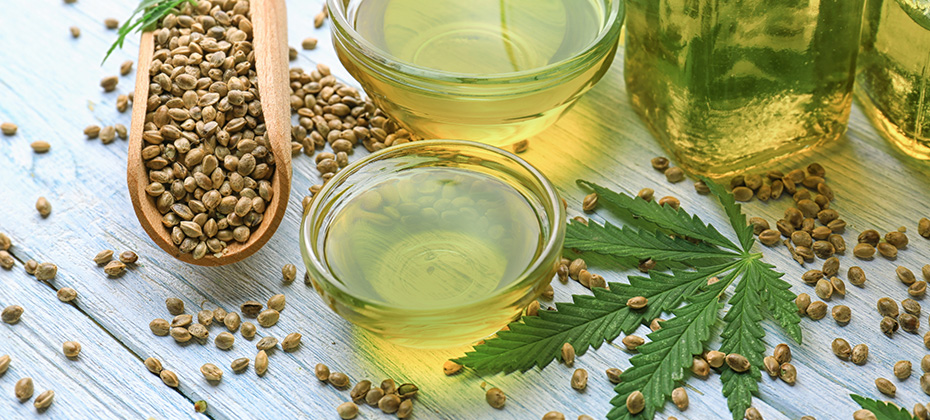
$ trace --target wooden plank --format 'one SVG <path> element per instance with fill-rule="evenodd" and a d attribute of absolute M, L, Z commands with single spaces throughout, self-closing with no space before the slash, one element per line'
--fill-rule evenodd
<path fill-rule="evenodd" d="M 0 289 L 0 306 L 16 304 L 26 309 L 19 323 L 12 325 L 0 323 L 0 355 L 7 354 L 13 358 L 9 370 L 0 377 L 3 396 L 0 400 L 0 410 L 4 419 L 29 419 L 38 413 L 32 405 L 36 396 L 48 389 L 56 391 L 53 405 L 41 415 L 45 419 L 83 419 L 98 418 L 105 414 L 107 418 L 147 418 L 153 415 L 164 418 L 194 418 L 193 403 L 179 393 L 163 385 L 157 376 L 148 373 L 138 355 L 124 347 L 81 312 L 82 298 L 78 298 L 73 305 L 58 301 L 54 288 L 27 275 L 18 264 L 15 270 L 0 270 L 0 278 L 5 286 Z M 14 385 L 21 377 L 32 377 L 36 393 L 31 400 L 21 403 L 11 396 Z M 82 345 L 82 352 L 78 358 L 71 360 L 63 356 L 62 343 L 74 340 Z"/>
<path fill-rule="evenodd" d="M 82 139 L 81 128 L 92 123 L 128 123 L 128 116 L 114 111 L 115 94 L 102 94 L 97 83 L 136 51 L 135 37 L 101 69 L 97 62 L 113 37 L 100 23 L 105 16 L 127 17 L 132 5 L 108 0 L 84 0 L 73 6 L 43 0 L 0 14 L 0 64 L 0 119 L 19 123 L 20 135 L 0 140 L 0 193 L 12 198 L 0 201 L 0 229 L 13 235 L 18 257 L 54 261 L 62 268 L 56 286 L 74 286 L 81 294 L 81 309 L 139 356 L 157 355 L 182 377 L 181 391 L 191 400 L 207 398 L 213 418 L 265 418 L 271 411 L 283 417 L 308 418 L 332 417 L 335 406 L 348 398 L 348 393 L 320 385 L 312 376 L 313 365 L 320 361 L 349 374 L 353 381 L 391 376 L 419 384 L 423 390 L 415 408 L 416 418 L 538 418 L 553 408 L 573 418 L 583 413 L 602 418 L 614 394 L 602 371 L 609 366 L 626 367 L 631 354 L 609 343 L 575 362 L 592 373 L 588 391 L 578 394 L 567 386 L 572 370 L 558 364 L 524 374 L 483 376 L 471 372 L 450 379 L 441 375 L 441 361 L 461 354 L 463 348 L 427 352 L 400 348 L 354 328 L 328 310 L 300 280 L 290 285 L 280 284 L 280 266 L 300 262 L 297 240 L 301 198 L 308 187 L 319 182 L 312 160 L 302 156 L 294 159 L 294 195 L 277 235 L 252 258 L 229 267 L 205 269 L 177 263 L 154 246 L 134 220 L 123 181 L 126 147 L 122 141 L 106 146 Z M 839 328 L 830 320 L 804 321 L 805 345 L 793 347 L 800 379 L 793 388 L 764 377 L 756 404 L 767 419 L 844 416 L 856 409 L 847 392 L 878 398 L 872 379 L 879 376 L 891 377 L 891 363 L 907 357 L 916 365 L 925 351 L 919 336 L 901 333 L 891 340 L 878 333 L 874 301 L 885 294 L 900 301 L 907 293 L 892 275 L 895 263 L 918 269 L 928 257 L 927 243 L 911 233 L 912 246 L 893 263 L 880 259 L 862 264 L 871 278 L 864 289 L 851 288 L 846 299 L 833 299 L 852 307 L 854 322 Z M 559 124 L 533 140 L 524 157 L 545 172 L 559 187 L 577 215 L 584 192 L 574 185 L 575 178 L 590 179 L 634 192 L 645 185 L 682 198 L 683 206 L 719 226 L 726 226 L 716 203 L 695 193 L 688 183 L 669 185 L 646 162 L 661 152 L 630 108 L 622 78 L 622 56 L 606 78 Z M 903 224 L 914 230 L 917 218 L 926 212 L 927 169 L 893 151 L 855 111 L 848 138 L 770 169 L 786 169 L 814 160 L 822 161 L 839 199 L 834 205 L 851 225 L 845 239 L 852 244 L 858 231 L 871 226 L 887 231 Z M 177 346 L 170 338 L 153 337 L 146 326 L 152 318 L 168 316 L 162 302 L 168 296 L 182 297 L 190 308 L 219 305 L 231 310 L 247 299 L 263 301 L 275 293 L 287 293 L 289 303 L 278 325 L 267 331 L 279 338 L 293 330 L 304 334 L 304 347 L 293 354 L 273 352 L 269 374 L 257 380 L 252 372 L 233 376 L 225 366 L 235 357 L 255 357 L 253 343 L 240 339 L 232 351 L 222 353 L 210 344 Z M 328 31 L 312 29 L 312 19 L 321 2 L 289 2 L 290 45 L 298 46 L 306 35 L 321 38 L 318 50 L 301 53 L 296 65 L 308 67 L 316 60 L 329 64 L 344 81 L 349 79 L 334 57 Z M 726 407 L 716 375 L 706 380 L 690 379 L 692 407 L 682 414 L 669 404 L 663 414 L 685 419 L 725 418 Z M 97 251 L 135 249 L 142 257 L 138 266 L 120 279 L 110 280 L 89 260 Z M 867 366 L 858 367 L 838 360 L 829 352 L 829 342 L 836 336 L 870 344 L 872 356 Z M 782 249 L 762 249 L 768 260 L 787 273 L 797 292 L 811 292 L 799 279 L 803 269 L 788 259 Z M 503 388 L 509 397 L 507 408 L 499 412 L 484 404 L 481 383 Z M 899 384 L 897 403 L 905 407 L 924 400 L 915 376 Z M 228 371 L 222 385 L 208 385 L 196 370 L 204 362 L 213 362 Z M 747 213 L 776 220 L 788 201 L 747 204 Z M 48 220 L 39 219 L 31 206 L 40 193 L 51 200 L 55 211 Z M 40 138 L 52 142 L 52 153 L 42 156 L 32 155 L 27 143 Z M 587 293 L 579 285 L 555 283 L 557 301 L 568 300 L 570 293 Z M 773 323 L 764 323 L 770 347 L 787 339 Z M 120 368 L 154 384 L 135 361 Z M 123 395 L 129 386 L 111 383 L 104 391 L 112 396 Z M 76 23 L 84 29 L 81 39 L 71 40 L 66 27 Z M 44 25 L 28 25 L 37 10 L 47 11 Z M 119 92 L 131 92 L 131 77 L 122 78 Z M 55 51 L 57 66 L 36 51 Z M 625 273 L 602 273 L 611 281 L 621 281 Z M 841 258 L 844 269 L 856 261 L 848 255 Z M 378 417 L 371 408 L 362 408 L 365 416 Z M 78 325 L 83 335 L 95 329 Z"/>

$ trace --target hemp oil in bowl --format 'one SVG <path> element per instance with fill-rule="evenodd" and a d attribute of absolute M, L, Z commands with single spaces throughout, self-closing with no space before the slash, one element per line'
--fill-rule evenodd
<path fill-rule="evenodd" d="M 435 0 L 425 3 L 420 0 L 327 0 L 333 24 L 333 43 L 342 63 L 361 84 L 377 105 L 411 132 L 423 138 L 451 138 L 472 140 L 499 146 L 511 144 L 537 134 L 552 124 L 574 104 L 578 98 L 597 83 L 612 63 L 618 46 L 624 12 L 623 0 Z"/>
<path fill-rule="evenodd" d="M 518 157 L 494 147 L 467 141 L 434 140 L 410 143 L 383 150 L 357 162 L 336 174 L 317 195 L 303 220 L 301 246 L 311 283 L 331 309 L 346 319 L 385 338 L 412 347 L 449 347 L 466 344 L 491 335 L 520 315 L 521 311 L 542 293 L 551 280 L 559 262 L 564 238 L 565 211 L 553 186 L 540 172 Z"/>

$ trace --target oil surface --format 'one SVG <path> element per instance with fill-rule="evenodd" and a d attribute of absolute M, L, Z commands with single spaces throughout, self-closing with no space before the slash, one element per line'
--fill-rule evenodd
<path fill-rule="evenodd" d="M 604 21 L 603 0 L 439 0 L 356 0 L 350 2 L 350 10 L 354 9 L 354 27 L 363 37 L 400 60 L 426 68 L 454 73 L 481 74 L 507 73 L 534 69 L 568 59 L 590 45 L 600 31 Z"/>
<path fill-rule="evenodd" d="M 923 0 L 868 0 L 863 24 L 862 45 L 856 82 L 856 91 L 866 113 L 880 132 L 907 154 L 922 159 L 930 159 L 930 11 L 930 2 Z M 923 15 L 919 13 L 918 3 L 923 6 Z"/>
<path fill-rule="evenodd" d="M 627 4 L 625 74 L 628 89 L 634 106 L 666 148 L 673 151 L 679 163 L 697 172 L 724 175 L 792 153 L 817 143 L 838 138 L 844 132 L 852 97 L 851 91 L 863 4 L 863 0 L 774 1 L 770 0 L 724 1 L 700 0 L 629 0 Z"/>
<path fill-rule="evenodd" d="M 335 275 L 354 295 L 393 307 L 405 309 L 434 309 L 460 306 L 483 299 L 516 280 L 539 253 L 543 242 L 537 216 L 528 202 L 517 190 L 502 181 L 475 172 L 452 168 L 420 168 L 414 176 L 400 174 L 351 199 L 337 211 L 326 234 L 324 251 L 326 262 Z"/>

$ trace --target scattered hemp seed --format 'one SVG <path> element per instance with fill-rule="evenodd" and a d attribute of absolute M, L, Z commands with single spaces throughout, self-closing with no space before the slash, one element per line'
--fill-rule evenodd
<path fill-rule="evenodd" d="M 651 159 L 650 163 L 652 167 L 656 170 L 660 172 L 664 172 L 669 169 L 670 163 L 669 159 L 663 156 L 659 156 Z"/>
<path fill-rule="evenodd" d="M 926 294 L 927 284 L 925 281 L 917 281 L 909 286 L 908 290 L 908 294 L 914 297 L 918 297 L 918 298 L 922 297 Z"/>
<path fill-rule="evenodd" d="M 31 260 L 27 260 L 24 264 L 24 270 L 25 270 L 27 274 L 34 275 L 38 267 L 38 263 L 34 260 L 30 259 Z"/>
<path fill-rule="evenodd" d="M 154 374 L 158 375 L 163 369 L 162 363 L 157 359 L 153 357 L 148 357 L 144 362 L 144 364 L 149 371 Z"/>
<path fill-rule="evenodd" d="M 207 402 L 204 400 L 199 400 L 194 403 L 194 408 L 195 412 L 199 413 L 203 413 L 207 411 L 208 406 Z"/>
<path fill-rule="evenodd" d="M 127 265 L 136 263 L 138 259 L 138 255 L 132 251 L 124 251 L 119 256 L 119 261 Z"/>
<path fill-rule="evenodd" d="M 117 76 L 108 76 L 101 79 L 100 85 L 104 90 L 106 92 L 111 92 L 116 89 L 118 84 L 119 80 Z"/>
<path fill-rule="evenodd" d="M 845 360 L 849 359 L 852 353 L 852 349 L 849 343 L 845 339 L 837 338 L 833 340 L 831 345 L 833 353 L 839 358 Z"/>
<path fill-rule="evenodd" d="M 899 280 L 906 285 L 911 285 L 917 280 L 914 274 L 911 270 L 907 268 L 902 266 L 898 266 L 895 270 L 896 275 Z"/>
<path fill-rule="evenodd" d="M 768 374 L 772 377 L 778 377 L 780 370 L 780 365 L 773 356 L 767 356 L 763 358 L 763 364 L 764 368 Z"/>
<path fill-rule="evenodd" d="M 910 361 L 901 360 L 897 362 L 893 365 L 893 372 L 894 376 L 900 380 L 904 380 L 911 376 L 912 370 L 912 365 Z"/>
<path fill-rule="evenodd" d="M 52 210 L 50 202 L 44 197 L 39 197 L 36 203 L 35 207 L 41 217 L 45 218 L 49 216 Z"/>
<path fill-rule="evenodd" d="M 776 245 L 779 242 L 781 235 L 777 230 L 768 229 L 763 231 L 759 234 L 759 238 L 760 242 L 769 247 Z"/>
<path fill-rule="evenodd" d="M 213 310 L 214 317 L 214 321 L 218 323 L 224 323 L 225 317 L 229 314 L 222 308 L 218 308 Z"/>
<path fill-rule="evenodd" d="M 562 361 L 565 365 L 570 367 L 573 366 L 574 361 L 575 357 L 575 352 L 574 348 L 571 344 L 566 342 L 562 345 L 561 349 L 561 353 Z"/>
<path fill-rule="evenodd" d="M 381 399 L 385 395 L 383 390 L 377 387 L 374 387 L 368 391 L 364 398 L 366 403 L 373 407 L 377 407 L 378 403 Z"/>
<path fill-rule="evenodd" d="M 223 371 L 215 365 L 210 363 L 206 363 L 200 368 L 200 372 L 203 374 L 204 378 L 208 381 L 218 382 L 221 381 L 223 375 Z"/>
<path fill-rule="evenodd" d="M 898 321 L 891 317 L 885 316 L 880 323 L 880 330 L 885 334 L 889 336 L 893 335 L 897 331 L 899 327 Z"/>
<path fill-rule="evenodd" d="M 16 382 L 14 389 L 14 394 L 18 400 L 23 401 L 30 399 L 34 393 L 34 387 L 32 379 L 28 377 L 25 377 Z"/>
<path fill-rule="evenodd" d="M 8 235 L 2 232 L 0 232 L 0 250 L 7 251 L 12 247 L 12 242 Z"/>
<path fill-rule="evenodd" d="M 250 361 L 249 358 L 239 358 L 232 361 L 230 366 L 231 370 L 235 373 L 241 373 L 247 370 Z"/>
<path fill-rule="evenodd" d="M 240 306 L 240 310 L 244 316 L 255 318 L 259 315 L 264 307 L 262 304 L 256 301 L 247 301 Z"/>
<path fill-rule="evenodd" d="M 330 370 L 326 365 L 322 364 L 317 364 L 314 369 L 316 378 L 321 381 L 328 381 L 330 376 Z"/>
<path fill-rule="evenodd" d="M 291 333 L 286 336 L 281 343 L 282 350 L 286 352 L 291 352 L 296 350 L 300 346 L 301 342 L 302 335 L 298 333 Z"/>
<path fill-rule="evenodd" d="M 167 336 L 169 333 L 171 327 L 168 321 L 160 318 L 154 320 L 150 322 L 149 326 L 152 332 L 157 336 Z"/>
<path fill-rule="evenodd" d="M 34 406 L 37 410 L 42 411 L 50 407 L 53 402 L 54 396 L 54 391 L 50 390 L 46 390 L 38 396 L 34 402 Z"/>
<path fill-rule="evenodd" d="M 819 320 L 825 317 L 827 312 L 827 304 L 821 301 L 817 301 L 812 303 L 808 306 L 807 311 L 807 316 L 814 320 Z"/>
<path fill-rule="evenodd" d="M 0 320 L 5 323 L 10 324 L 14 324 L 18 323 L 21 317 L 24 312 L 24 307 L 17 305 L 11 305 L 4 308 L 0 315 Z"/>
<path fill-rule="evenodd" d="M 822 268 L 822 271 L 825 276 L 830 277 L 835 276 L 839 272 L 840 264 L 838 257 L 831 257 L 825 261 Z"/>
<path fill-rule="evenodd" d="M 795 300 L 795 301 L 799 314 L 806 315 L 808 309 L 811 303 L 810 296 L 805 293 L 800 293 Z"/>
<path fill-rule="evenodd" d="M 198 323 L 208 327 L 212 324 L 214 315 L 212 310 L 202 310 L 197 313 L 197 319 Z"/>
<path fill-rule="evenodd" d="M 353 401 L 358 401 L 364 398 L 371 389 L 372 382 L 368 380 L 362 380 L 355 385 L 350 393 L 350 397 L 351 397 Z"/>
<path fill-rule="evenodd" d="M 587 384 L 588 376 L 588 372 L 584 369 L 576 369 L 573 374 L 571 380 L 571 387 L 576 390 L 581 391 L 585 389 Z"/>
<path fill-rule="evenodd" d="M 170 335 L 175 341 L 179 343 L 183 343 L 187 342 L 191 340 L 192 336 L 188 329 L 181 327 L 172 327 L 170 330 Z M 216 345 L 219 347 L 219 344 Z"/>
<path fill-rule="evenodd" d="M 824 278 L 824 273 L 820 270 L 809 270 L 802 275 L 802 280 L 807 284 L 814 285 Z"/>
<path fill-rule="evenodd" d="M 930 238 L 930 219 L 926 218 L 921 218 L 918 223 L 918 234 L 925 238 Z"/>
<path fill-rule="evenodd" d="M 10 136 L 15 135 L 19 127 L 15 123 L 9 122 L 3 122 L 0 126 L 0 131 L 3 135 Z"/>
<path fill-rule="evenodd" d="M 332 385 L 337 388 L 347 388 L 350 384 L 350 380 L 346 374 L 339 372 L 334 372 L 329 375 L 328 382 Z"/>
<path fill-rule="evenodd" d="M 175 316 L 184 313 L 184 303 L 180 299 L 174 298 L 167 298 L 166 301 L 166 307 L 169 313 Z"/>
<path fill-rule="evenodd" d="M 773 352 L 773 356 L 779 364 L 789 363 L 792 359 L 791 351 L 787 344 L 781 343 L 776 346 Z"/>
<path fill-rule="evenodd" d="M 241 324 L 240 331 L 240 335 L 244 338 L 248 340 L 252 340 L 256 335 L 257 331 L 256 327 L 253 323 L 249 322 L 245 322 Z"/>
<path fill-rule="evenodd" d="M 104 268 L 104 272 L 110 277 L 119 277 L 123 275 L 126 269 L 126 265 L 118 260 L 113 260 L 108 263 Z"/>
<path fill-rule="evenodd" d="M 920 364 L 922 372 L 930 372 L 930 355 L 925 355 L 921 360 L 921 364 Z"/>
<path fill-rule="evenodd" d="M 265 350 L 260 350 L 257 354 L 255 358 L 254 366 L 255 372 L 257 376 L 263 376 L 267 372 L 268 366 L 268 358 L 267 354 Z"/>
<path fill-rule="evenodd" d="M 747 420 L 763 420 L 763 418 L 760 412 L 754 407 L 748 407 L 745 412 L 743 417 Z"/>
<path fill-rule="evenodd" d="M 722 352 L 714 350 L 712 350 L 705 353 L 704 358 L 711 367 L 716 368 L 720 368 L 725 362 L 726 354 Z M 790 359 L 790 350 L 789 352 L 789 361 Z"/>
<path fill-rule="evenodd" d="M 883 242 L 878 244 L 876 248 L 880 254 L 884 257 L 888 259 L 893 259 L 897 258 L 898 248 L 886 242 Z"/>
<path fill-rule="evenodd" d="M 628 410 L 631 414 L 637 414 L 643 411 L 645 407 L 645 403 L 644 396 L 641 391 L 635 391 L 628 395 L 626 402 L 626 406 Z"/>
<path fill-rule="evenodd" d="M 866 409 L 861 409 L 853 412 L 853 420 L 877 420 L 876 416 L 870 411 Z"/>
<path fill-rule="evenodd" d="M 920 322 L 919 318 L 913 315 L 906 313 L 900 315 L 898 321 L 901 329 L 907 332 L 912 333 L 917 333 L 920 326 Z"/>
<path fill-rule="evenodd" d="M 895 318 L 898 316 L 899 312 L 897 304 L 895 301 L 887 297 L 882 297 L 877 302 L 877 309 L 879 314 L 885 317 L 890 317 Z"/>
<path fill-rule="evenodd" d="M 498 409 L 502 409 L 506 401 L 506 396 L 500 389 L 495 387 L 490 389 L 486 393 L 486 400 L 489 405 L 494 408 Z M 379 401 L 379 407 L 382 405 Z"/>
<path fill-rule="evenodd" d="M 699 180 L 694 183 L 694 187 L 695 191 L 699 194 L 704 195 L 710 194 L 711 191 L 708 185 L 702 180 Z"/>
<path fill-rule="evenodd" d="M 215 337 L 214 342 L 216 347 L 222 350 L 228 350 L 233 347 L 235 340 L 234 336 L 228 332 L 221 332 Z"/>
<path fill-rule="evenodd" d="M 176 374 L 169 370 L 162 370 L 159 375 L 165 385 L 169 387 L 176 388 L 179 386 L 179 380 Z"/>
<path fill-rule="evenodd" d="M 678 167 L 670 167 L 663 172 L 668 182 L 673 183 L 677 183 L 682 181 L 685 179 L 685 175 L 682 169 Z"/>
<path fill-rule="evenodd" d="M 849 324 L 851 317 L 851 311 L 849 307 L 845 305 L 837 305 L 832 308 L 831 312 L 834 319 L 838 324 L 842 325 Z"/>
<path fill-rule="evenodd" d="M 357 405 L 353 402 L 346 402 L 339 405 L 336 410 L 341 419 L 354 419 L 358 414 L 359 410 Z"/>
<path fill-rule="evenodd" d="M 608 379 L 611 383 L 615 384 L 619 384 L 621 381 L 622 370 L 615 368 L 608 368 L 605 372 Z"/>
<path fill-rule="evenodd" d="M 41 141 L 35 141 L 30 144 L 31 147 L 35 153 L 40 154 L 46 153 L 50 150 L 51 146 L 48 142 L 39 140 Z"/>
<path fill-rule="evenodd" d="M 667 206 L 677 210 L 680 208 L 680 201 L 676 198 L 672 196 L 666 196 L 659 199 L 658 204 L 661 206 Z"/>
<path fill-rule="evenodd" d="M 710 367 L 708 363 L 703 359 L 698 357 L 694 357 L 692 361 L 691 370 L 694 375 L 701 377 L 707 377 L 710 373 Z"/>
<path fill-rule="evenodd" d="M 846 292 L 845 282 L 841 279 L 835 276 L 830 278 L 830 283 L 833 289 L 833 292 L 841 296 L 845 296 Z"/>
<path fill-rule="evenodd" d="M 750 189 L 746 187 L 741 186 L 733 189 L 732 192 L 735 200 L 739 202 L 747 202 L 751 200 L 753 196 L 754 192 Z"/>
<path fill-rule="evenodd" d="M 188 314 L 184 314 L 176 316 L 172 319 L 171 323 L 171 327 L 188 327 L 193 321 L 193 317 Z"/>
<path fill-rule="evenodd" d="M 238 313 L 233 312 L 227 313 L 223 320 L 224 324 L 230 332 L 235 332 L 239 327 L 241 323 L 241 319 Z"/>
<path fill-rule="evenodd" d="M 542 420 L 565 420 L 565 415 L 560 412 L 555 411 L 552 411 L 545 413 L 542 418 Z"/>
<path fill-rule="evenodd" d="M 797 372 L 795 366 L 790 363 L 784 363 L 780 368 L 779 378 L 789 385 L 793 385 L 796 381 L 797 377 Z"/>
<path fill-rule="evenodd" d="M 628 335 L 621 340 L 625 347 L 630 351 L 635 351 L 637 348 L 645 343 L 645 338 L 635 335 Z"/>
<path fill-rule="evenodd" d="M 689 405 L 689 398 L 685 388 L 681 387 L 673 389 L 671 397 L 673 402 L 679 410 L 683 411 L 687 409 Z"/>
<path fill-rule="evenodd" d="M 637 193 L 637 197 L 642 199 L 648 202 L 653 200 L 654 196 L 654 190 L 650 188 L 643 188 Z"/>
<path fill-rule="evenodd" d="M 260 313 L 257 317 L 257 321 L 261 326 L 265 328 L 269 328 L 275 325 L 278 321 L 280 316 L 279 312 L 273 309 L 266 309 Z"/>
<path fill-rule="evenodd" d="M 853 248 L 853 252 L 854 256 L 860 259 L 870 259 L 875 255 L 876 249 L 873 245 L 866 243 L 859 243 Z"/>
<path fill-rule="evenodd" d="M 81 345 L 74 341 L 67 341 L 63 343 L 63 352 L 66 357 L 71 358 L 77 358 L 81 351 Z"/>
<path fill-rule="evenodd" d="M 15 264 L 15 260 L 9 252 L 4 250 L 0 250 L 0 265 L 3 269 L 10 270 Z"/>
<path fill-rule="evenodd" d="M 443 363 L 443 372 L 446 376 L 450 376 L 454 375 L 462 370 L 463 366 L 462 365 L 450 360 L 448 360 Z"/>
<path fill-rule="evenodd" d="M 285 282 L 288 283 L 292 282 L 296 279 L 297 271 L 296 266 L 292 264 L 287 264 L 282 267 L 282 275 Z"/>
<path fill-rule="evenodd" d="M 833 293 L 833 287 L 830 281 L 822 279 L 817 282 L 815 289 L 815 292 L 818 297 L 824 300 L 830 300 Z"/>
<path fill-rule="evenodd" d="M 209 335 L 209 330 L 203 324 L 195 323 L 187 327 L 188 331 L 193 337 L 201 340 L 206 339 Z"/>
<path fill-rule="evenodd" d="M 868 358 L 869 353 L 869 349 L 867 345 L 863 344 L 859 344 L 853 347 L 851 356 L 850 360 L 857 365 L 861 365 L 865 364 Z"/>
<path fill-rule="evenodd" d="M 920 381 L 920 386 L 924 393 L 930 395 L 930 373 L 926 373 L 921 376 Z"/>
<path fill-rule="evenodd" d="M 597 208 L 598 202 L 598 195 L 595 193 L 590 193 L 584 197 L 582 205 L 583 211 L 587 213 L 593 212 Z"/>
<path fill-rule="evenodd" d="M 725 360 L 727 365 L 735 372 L 740 373 L 747 371 L 750 367 L 750 363 L 746 357 L 736 353 L 731 353 L 726 356 Z"/>
<path fill-rule="evenodd" d="M 890 381 L 884 378 L 875 378 L 875 384 L 879 392 L 890 397 L 894 398 L 896 393 L 896 386 Z"/>
<path fill-rule="evenodd" d="M 265 336 L 256 343 L 256 348 L 259 350 L 268 350 L 272 349 L 276 347 L 278 343 L 278 341 L 275 337 L 271 336 Z"/>
<path fill-rule="evenodd" d="M 98 265 L 104 265 L 112 260 L 113 252 L 112 250 L 103 250 L 96 255 L 92 260 Z"/>
<path fill-rule="evenodd" d="M 847 277 L 851 284 L 858 286 L 862 286 L 866 281 L 866 276 L 864 272 L 861 267 L 855 266 L 848 268 Z"/>
<path fill-rule="evenodd" d="M 648 303 L 648 299 L 642 296 L 638 296 L 629 299 L 626 303 L 627 306 L 634 310 L 639 310 L 645 308 Z"/>
<path fill-rule="evenodd" d="M 919 316 L 921 312 L 921 305 L 913 299 L 908 298 L 901 301 L 901 305 L 902 309 L 907 313 L 917 316 Z"/>

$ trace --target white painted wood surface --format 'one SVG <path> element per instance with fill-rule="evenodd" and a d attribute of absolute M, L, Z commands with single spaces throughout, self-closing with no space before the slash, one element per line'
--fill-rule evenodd
<path fill-rule="evenodd" d="M 0 324 L 0 354 L 12 354 L 13 366 L 0 380 L 0 419 L 193 418 L 238 419 L 306 418 L 336 419 L 335 406 L 349 399 L 348 392 L 321 385 L 313 376 L 313 366 L 319 361 L 348 374 L 352 380 L 393 378 L 417 383 L 422 390 L 413 410 L 417 419 L 535 419 L 554 409 L 572 419 L 583 413 L 602 419 L 615 392 L 602 372 L 608 367 L 628 367 L 629 352 L 609 343 L 575 361 L 591 373 L 588 389 L 580 394 L 569 387 L 571 369 L 558 364 L 523 374 L 480 376 L 472 372 L 448 378 L 441 373 L 441 362 L 466 350 L 420 351 L 396 347 L 355 328 L 332 313 L 301 280 L 283 285 L 279 269 L 286 263 L 300 264 L 298 237 L 301 198 L 318 179 L 311 157 L 295 156 L 292 203 L 277 233 L 262 250 L 241 263 L 219 268 L 192 267 L 173 260 L 154 245 L 135 221 L 124 182 L 126 142 L 107 145 L 85 139 L 81 131 L 89 124 L 129 124 L 129 114 L 115 111 L 115 95 L 132 91 L 132 75 L 121 77 L 117 92 L 103 93 L 98 83 L 138 50 L 135 36 L 102 67 L 98 63 L 116 34 L 103 28 L 104 17 L 127 18 L 135 1 L 83 0 L 69 6 L 58 0 L 0 1 L 0 120 L 19 124 L 17 136 L 0 138 L 0 228 L 12 237 L 17 264 L 12 271 L 0 270 L 0 306 L 17 303 L 28 311 L 19 325 Z M 930 245 L 915 234 L 917 218 L 927 215 L 928 166 L 902 156 L 878 137 L 858 110 L 854 110 L 848 137 L 808 155 L 766 169 L 788 169 L 814 161 L 823 162 L 838 199 L 833 205 L 849 224 L 845 238 L 851 244 L 862 229 L 892 230 L 902 225 L 910 229 L 911 245 L 894 261 L 857 262 L 848 254 L 842 258 L 842 272 L 855 263 L 865 268 L 870 280 L 862 289 L 850 285 L 848 296 L 831 301 L 851 306 L 854 321 L 841 328 L 828 317 L 820 321 L 802 320 L 805 344 L 793 347 L 799 378 L 795 387 L 764 377 L 755 404 L 767 419 L 796 419 L 808 414 L 820 419 L 850 418 L 856 405 L 845 395 L 852 392 L 879 399 L 873 380 L 881 375 L 898 384 L 897 404 L 909 407 L 930 400 L 918 387 L 919 358 L 928 353 L 919 336 L 900 332 L 891 340 L 880 333 L 874 303 L 882 295 L 904 300 L 907 289 L 894 278 L 893 268 L 900 263 L 916 271 L 930 260 Z M 608 76 L 557 125 L 532 141 L 524 157 L 553 179 L 577 215 L 583 193 L 573 182 L 580 177 L 632 192 L 647 186 L 681 198 L 684 208 L 721 227 L 726 223 L 714 201 L 696 194 L 689 183 L 671 185 L 648 166 L 648 158 L 663 153 L 631 110 L 623 84 L 621 54 Z M 288 304 L 277 326 L 258 332 L 280 338 L 293 331 L 304 334 L 303 346 L 295 353 L 271 352 L 269 373 L 260 379 L 251 370 L 238 376 L 227 369 L 231 359 L 255 356 L 254 343 L 240 337 L 231 351 L 216 350 L 211 339 L 223 329 L 213 326 L 208 344 L 177 345 L 171 338 L 151 335 L 147 324 L 156 317 L 171 319 L 162 302 L 169 296 L 183 298 L 190 312 L 219 305 L 232 311 L 247 299 L 262 301 L 277 293 L 287 294 Z M 311 21 L 322 5 L 320 0 L 288 2 L 290 43 L 297 47 L 307 35 L 321 39 L 317 51 L 302 51 L 296 65 L 307 67 L 324 61 L 344 80 L 351 80 L 335 59 L 327 29 L 314 30 Z M 687 379 L 692 407 L 682 413 L 669 404 L 658 418 L 701 419 L 728 418 L 717 375 L 705 380 Z M 42 415 L 11 397 L 13 383 L 24 374 L 36 379 L 37 393 L 49 387 L 57 392 L 54 407 Z M 142 258 L 120 279 L 109 279 L 90 259 L 101 249 L 135 250 Z M 838 336 L 871 346 L 870 362 L 860 367 L 836 359 L 830 352 L 830 341 Z M 799 280 L 804 269 L 789 259 L 784 248 L 763 249 L 767 260 L 785 272 L 796 293 L 813 291 Z M 58 264 L 59 275 L 48 287 L 23 274 L 22 262 L 31 258 Z M 143 368 L 142 358 L 156 356 L 182 379 L 179 391 L 171 390 Z M 509 396 L 505 410 L 494 410 L 484 403 L 482 383 L 502 388 Z M 788 204 L 785 199 L 774 203 L 749 203 L 747 213 L 776 220 Z M 61 341 L 75 337 L 85 346 L 81 358 L 75 363 L 61 356 Z M 901 358 L 914 362 L 916 374 L 901 383 L 892 376 L 891 365 Z M 207 384 L 197 369 L 210 361 L 226 371 L 220 385 Z M 55 289 L 66 286 L 76 288 L 80 296 L 73 306 L 56 301 Z M 557 301 L 567 301 L 571 293 L 586 293 L 580 285 L 554 283 Z M 40 194 L 52 201 L 53 215 L 42 220 L 33 205 Z M 789 342 L 772 322 L 764 323 L 768 345 Z M 51 153 L 35 156 L 28 145 L 37 139 L 51 142 Z M 362 407 L 360 419 L 393 418 L 369 407 Z M 195 414 L 191 403 L 204 398 L 211 406 L 205 415 Z M 626 273 L 601 271 L 609 281 L 621 281 Z M 72 40 L 67 27 L 80 26 L 82 37 Z"/>

